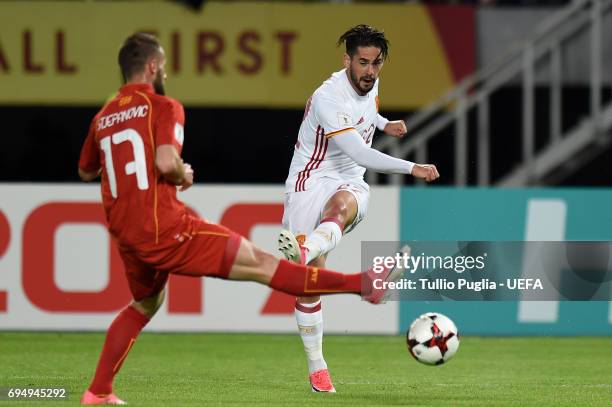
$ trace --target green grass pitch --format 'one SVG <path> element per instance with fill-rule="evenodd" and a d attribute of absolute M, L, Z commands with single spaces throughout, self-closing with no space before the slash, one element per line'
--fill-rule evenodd
<path fill-rule="evenodd" d="M 298 335 L 230 334 L 175 334 L 143 333 L 134 347 L 115 383 L 115 393 L 134 406 L 269 405 L 341 405 L 345 406 L 382 405 L 489 406 L 501 405 L 524 406 L 528 405 L 541 406 L 612 405 L 612 338 L 497 338 L 463 337 L 459 352 L 448 364 L 436 367 L 420 365 L 407 353 L 404 338 L 399 336 L 326 336 L 325 341 L 326 356 L 338 394 L 312 394 L 308 385 L 305 361 Z M 0 405 L 43 406 L 77 405 L 81 393 L 90 380 L 104 337 L 97 333 L 0 333 L 0 387 L 66 387 L 71 392 L 67 401 L 10 402 L 3 400 Z"/>

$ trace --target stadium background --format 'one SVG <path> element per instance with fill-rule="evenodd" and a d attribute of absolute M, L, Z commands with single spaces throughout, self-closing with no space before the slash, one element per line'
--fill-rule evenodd
<path fill-rule="evenodd" d="M 97 186 L 75 185 L 78 153 L 90 119 L 120 84 L 115 55 L 123 37 L 140 29 L 158 34 L 168 53 L 168 93 L 186 106 L 185 160 L 195 166 L 197 186 L 183 195 L 186 202 L 202 216 L 231 226 L 272 252 L 282 211 L 282 189 L 306 98 L 330 73 L 340 68 L 342 50 L 335 48 L 335 39 L 349 26 L 363 22 L 384 28 L 391 42 L 391 56 L 381 76 L 381 112 L 391 119 L 401 119 L 424 107 L 477 68 L 483 67 L 562 5 L 542 7 L 487 7 L 480 5 L 373 4 L 221 2 L 208 2 L 199 11 L 173 2 L 0 2 L 0 119 L 4 133 L 0 157 L 0 330 L 104 330 L 128 299 L 120 264 L 104 228 Z M 556 184 L 535 189 L 455 188 L 449 159 L 454 145 L 442 141 L 430 159 L 442 169 L 438 187 L 374 186 L 368 219 L 329 257 L 331 267 L 349 271 L 360 269 L 359 249 L 361 240 L 611 240 L 608 149 Z M 499 335 L 610 335 L 612 331 L 612 305 L 606 302 L 578 303 L 436 303 L 391 303 L 374 308 L 353 298 L 326 299 L 326 330 L 338 333 L 401 333 L 421 311 L 438 310 L 452 317 L 464 334 Z M 147 330 L 206 331 L 293 332 L 292 300 L 249 283 L 229 283 L 209 279 L 196 283 L 177 278 L 170 282 L 167 304 Z M 491 162 L 494 176 L 513 163 L 518 129 L 497 119 L 520 114 L 520 85 L 500 89 L 491 108 L 491 128 L 499 158 Z M 577 68 L 563 86 L 565 122 L 579 121 L 588 109 L 588 78 Z M 609 97 L 609 73 L 605 73 L 604 99 Z M 539 98 L 539 106 L 546 111 L 546 98 Z"/>

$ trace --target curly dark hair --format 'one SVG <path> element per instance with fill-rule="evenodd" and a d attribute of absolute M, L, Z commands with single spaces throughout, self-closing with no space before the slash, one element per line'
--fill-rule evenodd
<path fill-rule="evenodd" d="M 339 37 L 337 44 L 339 46 L 345 43 L 346 47 L 346 53 L 351 57 L 353 57 L 357 51 L 357 48 L 361 46 L 372 46 L 380 49 L 383 60 L 386 60 L 389 52 L 389 42 L 385 36 L 384 32 L 365 24 L 361 24 L 351 28 Z"/>

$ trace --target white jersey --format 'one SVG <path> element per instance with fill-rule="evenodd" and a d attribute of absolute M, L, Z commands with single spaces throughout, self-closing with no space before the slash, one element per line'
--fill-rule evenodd
<path fill-rule="evenodd" d="M 362 179 L 366 169 L 358 164 L 335 145 L 332 138 L 348 131 L 356 130 L 361 136 L 367 146 L 371 147 L 376 127 L 383 128 L 387 121 L 378 114 L 378 79 L 374 85 L 372 90 L 362 97 L 351 86 L 345 69 L 333 74 L 315 91 L 307 103 L 286 182 L 286 192 L 296 192 L 305 191 L 319 179 L 324 178 L 340 180 Z"/>

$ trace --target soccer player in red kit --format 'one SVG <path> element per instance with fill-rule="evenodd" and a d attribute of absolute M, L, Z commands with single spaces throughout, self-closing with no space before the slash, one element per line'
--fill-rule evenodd
<path fill-rule="evenodd" d="M 165 59 L 164 51 L 155 37 L 144 33 L 136 33 L 126 39 L 119 53 L 119 63 L 125 83 L 114 98 L 103 107 L 93 119 L 81 152 L 78 172 L 83 181 L 92 181 L 101 175 L 101 193 L 110 232 L 118 246 L 133 300 L 110 324 L 93 380 L 81 399 L 81 404 L 125 404 L 112 392 L 112 383 L 140 332 L 162 304 L 165 286 L 169 273 L 198 277 L 207 276 L 226 279 L 254 281 L 295 296 L 347 293 L 360 294 L 370 302 L 377 303 L 385 292 L 372 288 L 372 279 L 392 280 L 398 276 L 397 271 L 390 269 L 376 275 L 369 271 L 353 274 L 345 274 L 280 260 L 223 226 L 207 222 L 188 213 L 184 204 L 177 199 L 177 189 L 182 192 L 193 184 L 194 170 L 180 158 L 183 143 L 184 111 L 180 103 L 164 95 Z"/>

